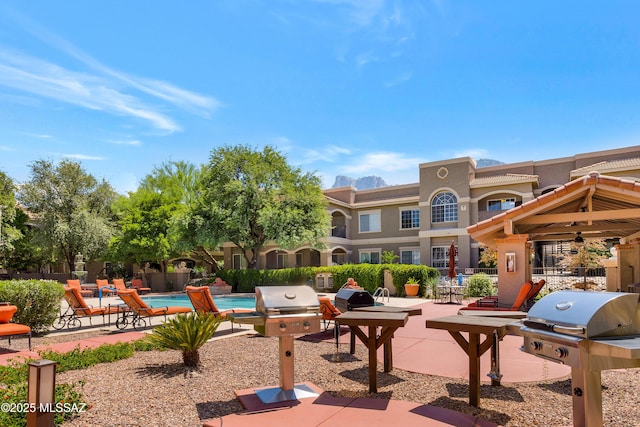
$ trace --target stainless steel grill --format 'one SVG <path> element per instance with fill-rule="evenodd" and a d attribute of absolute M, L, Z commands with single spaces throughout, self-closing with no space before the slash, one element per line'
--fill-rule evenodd
<path fill-rule="evenodd" d="M 235 313 L 229 315 L 234 322 L 253 325 L 255 330 L 265 336 L 279 336 L 279 371 L 280 387 L 256 390 L 256 395 L 265 403 L 273 403 L 318 395 L 304 384 L 294 384 L 294 335 L 314 333 L 320 331 L 320 305 L 315 291 L 307 286 L 274 286 L 272 287 L 256 287 L 256 311 L 252 313 Z"/>
<path fill-rule="evenodd" d="M 574 426 L 602 426 L 601 370 L 640 367 L 640 313 L 637 294 L 605 292 L 573 291 L 558 291 L 545 296 L 532 307 L 526 318 L 509 326 L 509 331 L 524 337 L 523 351 L 548 360 L 569 365 L 572 369 L 572 390 Z"/>

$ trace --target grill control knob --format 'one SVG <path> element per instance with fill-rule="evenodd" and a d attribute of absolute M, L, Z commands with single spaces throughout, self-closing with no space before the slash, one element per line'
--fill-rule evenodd
<path fill-rule="evenodd" d="M 530 347 L 535 351 L 538 351 L 542 349 L 542 343 L 539 341 L 533 341 L 530 343 Z"/>
<path fill-rule="evenodd" d="M 305 330 L 309 330 L 311 325 L 310 326 L 310 322 L 306 321 L 304 322 L 303 323 L 303 329 Z"/>
<path fill-rule="evenodd" d="M 280 331 L 286 331 L 287 327 L 287 326 L 284 322 L 279 324 Z"/>
<path fill-rule="evenodd" d="M 566 358 L 568 355 L 568 349 L 564 347 L 560 347 L 556 349 L 555 348 L 555 353 L 558 358 Z"/>

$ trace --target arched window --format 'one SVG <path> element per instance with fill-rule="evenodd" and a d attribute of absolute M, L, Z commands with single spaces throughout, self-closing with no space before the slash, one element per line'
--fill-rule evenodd
<path fill-rule="evenodd" d="M 432 211 L 431 220 L 433 223 L 458 221 L 458 208 L 457 199 L 455 195 L 449 192 L 442 192 L 435 196 L 432 202 Z"/>

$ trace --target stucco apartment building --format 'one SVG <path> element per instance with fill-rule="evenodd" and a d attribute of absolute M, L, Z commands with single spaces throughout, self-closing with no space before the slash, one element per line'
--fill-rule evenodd
<path fill-rule="evenodd" d="M 467 227 L 535 198 L 591 171 L 597 171 L 603 174 L 640 181 L 640 145 L 539 161 L 531 161 L 478 168 L 474 159 L 467 157 L 418 164 L 420 182 L 359 191 L 352 187 L 334 188 L 323 191 L 329 203 L 328 210 L 332 217 L 332 229 L 326 239 L 326 248 L 321 251 L 303 247 L 293 251 L 286 251 L 274 246 L 267 246 L 259 256 L 258 268 L 274 268 L 331 265 L 349 263 L 380 263 L 384 251 L 392 251 L 399 257 L 396 262 L 428 265 L 445 271 L 448 267 L 448 251 L 452 241 L 457 246 L 457 269 L 477 268 L 481 247 L 467 235 Z M 557 242 L 536 242 L 534 268 L 549 264 Z M 233 245 L 227 245 L 224 249 L 225 265 L 240 268 L 244 267 L 242 256 Z"/>

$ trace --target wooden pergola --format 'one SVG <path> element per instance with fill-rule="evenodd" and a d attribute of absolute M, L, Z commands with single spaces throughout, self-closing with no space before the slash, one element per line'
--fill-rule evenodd
<path fill-rule="evenodd" d="M 476 240 L 497 249 L 499 258 L 498 267 L 499 296 L 502 302 L 512 303 L 521 284 L 531 278 L 531 263 L 529 248 L 532 241 L 562 241 L 573 240 L 578 236 L 587 239 L 600 239 L 619 238 L 616 275 L 619 288 L 626 290 L 629 284 L 640 282 L 640 183 L 618 177 L 601 175 L 597 172 L 591 172 L 586 176 L 576 179 L 537 198 L 467 228 L 467 232 Z M 517 259 L 515 271 L 507 271 L 506 256 Z"/>

